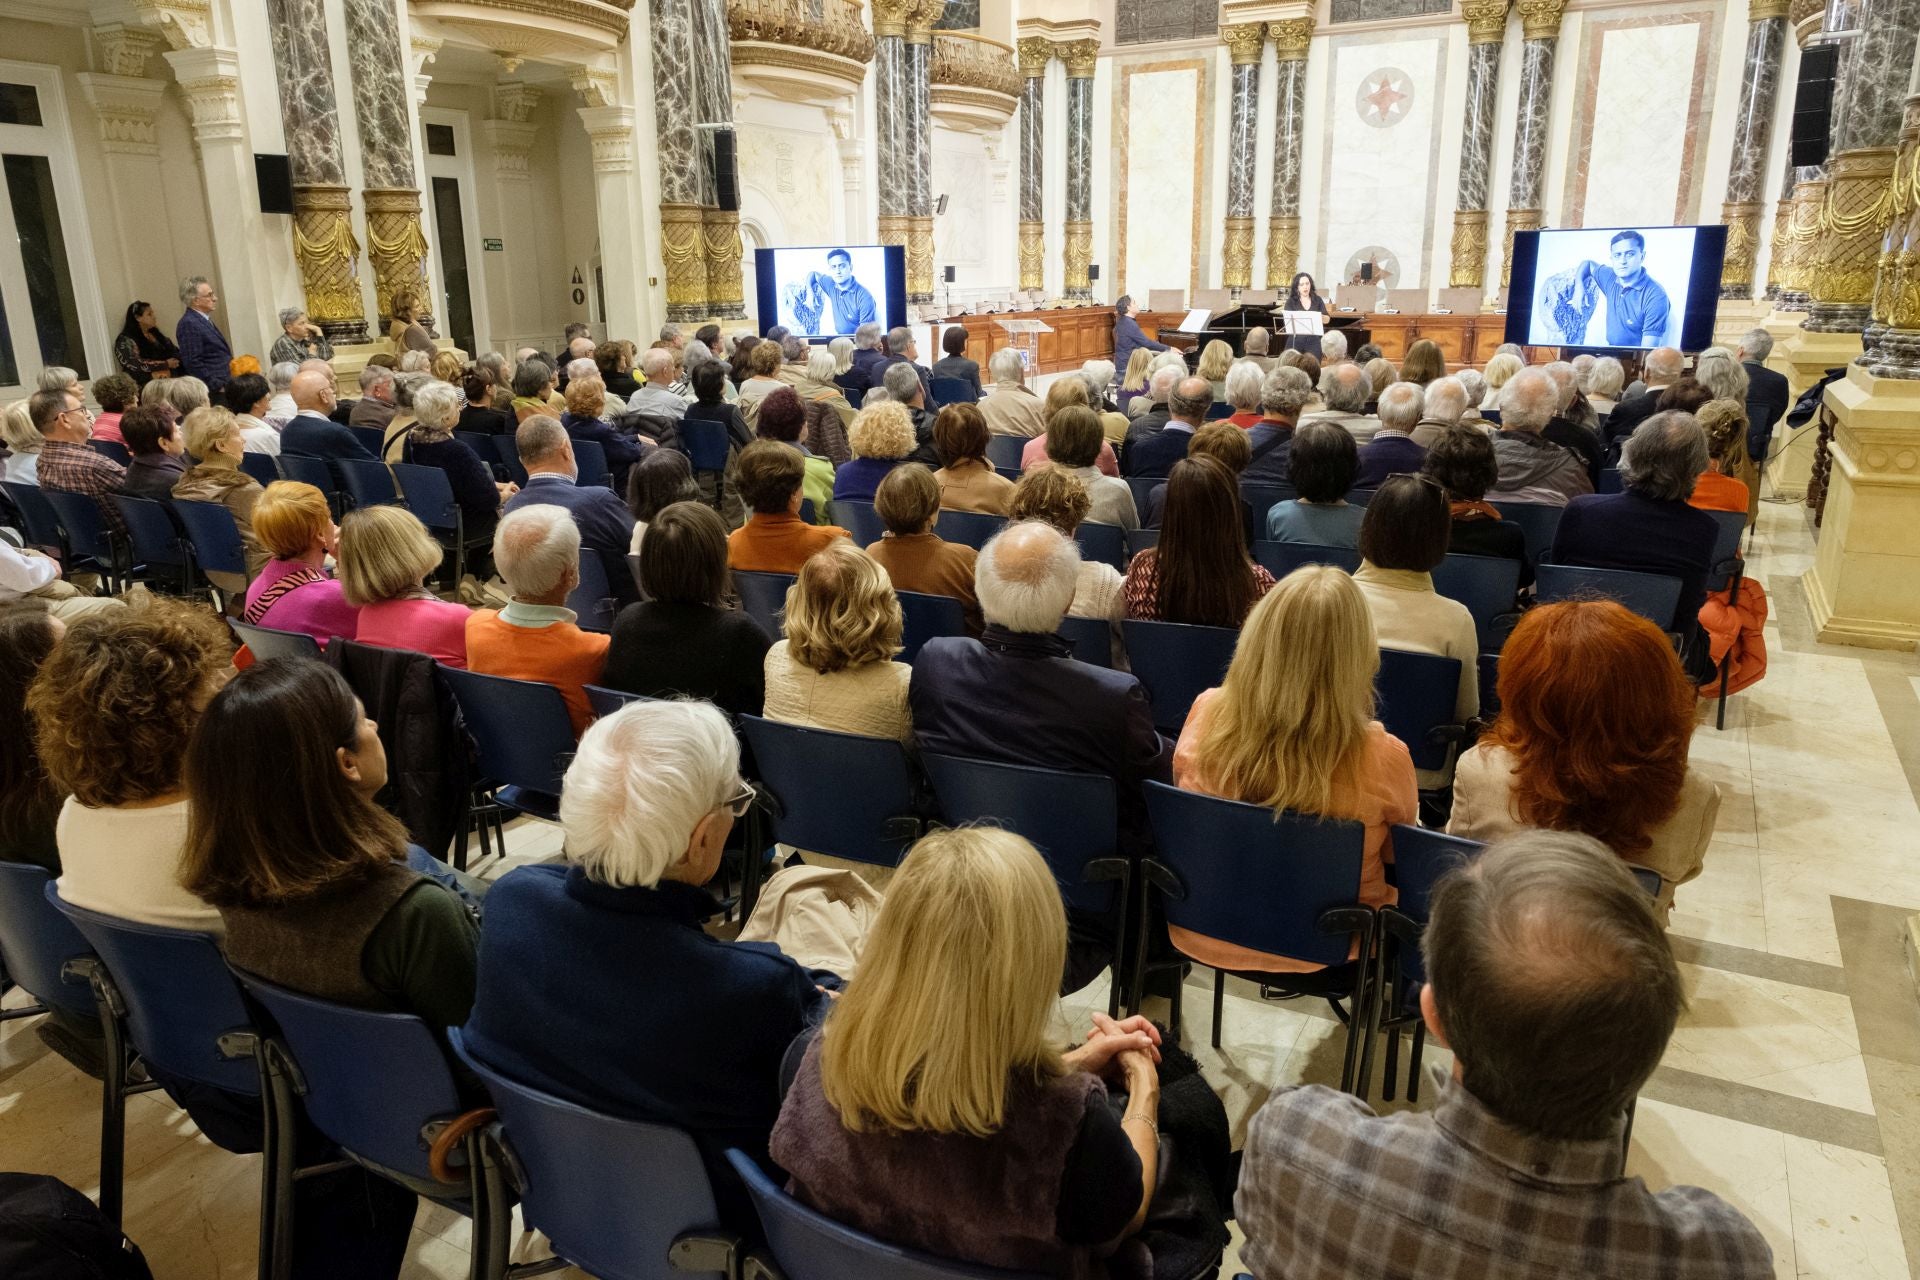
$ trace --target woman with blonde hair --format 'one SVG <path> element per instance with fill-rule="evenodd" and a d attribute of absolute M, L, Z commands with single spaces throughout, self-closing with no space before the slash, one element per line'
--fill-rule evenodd
<path fill-rule="evenodd" d="M 1706 434 L 1709 454 L 1709 468 L 1699 476 L 1688 504 L 1704 510 L 1749 512 L 1753 485 L 1757 483 L 1757 471 L 1747 453 L 1746 438 L 1748 423 L 1744 405 L 1731 400 L 1716 399 L 1701 407 L 1696 416 Z"/>
<path fill-rule="evenodd" d="M 1509 352 L 1500 352 L 1489 359 L 1483 370 L 1486 383 L 1486 395 L 1478 407 L 1483 410 L 1498 410 L 1499 391 L 1511 378 L 1525 367 L 1520 357 Z"/>
<path fill-rule="evenodd" d="M 1206 1107 L 1192 1086 L 1206 1083 L 1143 1017 L 1117 1022 L 1096 1013 L 1087 1042 L 1063 1053 L 1055 1045 L 1053 1018 L 1068 939 L 1066 916 L 1048 866 L 1024 838 L 994 828 L 975 827 L 936 832 L 920 840 L 901 863 L 863 951 L 860 968 L 806 1047 L 772 1133 L 769 1154 L 791 1177 L 792 1194 L 822 1214 L 890 1242 L 964 1263 L 1056 1275 L 1091 1274 L 1097 1259 L 1141 1231 L 1161 1175 L 1159 1130 L 1162 1084 Z M 1190 1189 L 1214 1201 L 1198 1216 L 1193 1239 L 1159 1230 L 1150 1237 L 1161 1258 L 1133 1255 L 1130 1270 L 1188 1274 L 1224 1246 L 1221 1177 Z M 1208 1143 L 1177 1136 L 1183 1168 L 1208 1162 Z M 1108 1080 L 1127 1092 L 1124 1108 L 1108 1097 Z"/>
<path fill-rule="evenodd" d="M 1366 828 L 1359 902 L 1371 908 L 1396 900 L 1384 874 L 1394 824 L 1417 820 L 1417 782 L 1408 749 L 1375 719 L 1374 682 L 1380 659 L 1371 612 L 1361 590 L 1343 569 L 1318 565 L 1299 568 L 1276 585 L 1248 616 L 1223 684 L 1198 695 L 1180 735 L 1173 764 L 1175 784 L 1183 789 L 1285 811 L 1361 821 Z M 1304 973 L 1321 966 L 1169 927 L 1170 939 L 1179 951 L 1215 968 Z"/>
<path fill-rule="evenodd" d="M 414 515 L 401 506 L 379 505 L 350 510 L 342 520 L 338 543 L 338 575 L 345 603 L 360 609 L 355 641 L 377 647 L 420 651 L 453 668 L 466 668 L 466 626 L 471 612 L 465 606 L 440 599 L 425 587 L 425 579 L 441 564 L 446 552 Z"/>
<path fill-rule="evenodd" d="M 893 659 L 901 651 L 902 613 L 888 574 L 869 556 L 846 540 L 837 540 L 808 559 L 786 594 L 782 638 L 765 655 L 765 717 L 779 722 L 911 743 L 912 735 L 908 694 L 911 666 Z"/>
<path fill-rule="evenodd" d="M 849 444 L 853 458 L 836 472 L 833 497 L 837 501 L 872 501 L 880 480 L 917 448 L 917 437 L 912 419 L 905 405 L 892 401 L 881 401 L 863 408 L 856 416 L 849 432 Z"/>
<path fill-rule="evenodd" d="M 390 321 L 388 336 L 396 356 L 415 351 L 430 354 L 435 350 L 433 338 L 417 318 L 420 306 L 417 294 L 411 289 L 395 290 L 390 303 Z"/>
<path fill-rule="evenodd" d="M 1138 347 L 1131 354 L 1124 372 L 1117 400 L 1120 411 L 1126 414 L 1129 403 L 1137 396 L 1147 391 L 1154 353 L 1148 348 Z"/>
<path fill-rule="evenodd" d="M 1368 401 L 1367 411 L 1371 413 L 1385 389 L 1399 380 L 1398 372 L 1392 362 L 1382 357 L 1376 357 L 1365 364 L 1364 370 L 1370 381 L 1371 388 Z"/>
<path fill-rule="evenodd" d="M 1118 479 L 1120 474 L 1116 454 L 1097 401 L 1084 378 L 1062 377 L 1049 387 L 1044 398 L 1044 415 L 1049 428 L 1062 410 L 1073 408 L 1086 408 L 1093 412 L 1101 431 L 1102 443 L 1093 464 L 1101 474 Z M 1046 435 L 1044 431 L 1023 446 L 1020 464 L 1022 471 L 1050 460 Z M 1121 438 L 1125 435 L 1123 426 Z"/>
<path fill-rule="evenodd" d="M 28 400 L 22 399 L 8 404 L 0 421 L 0 436 L 9 451 L 1 478 L 9 482 L 38 485 L 37 464 L 45 439 L 33 424 Z"/>
<path fill-rule="evenodd" d="M 176 480 L 171 495 L 174 500 L 212 503 L 224 506 L 230 513 L 242 539 L 249 575 L 259 575 L 268 564 L 268 554 L 253 526 L 253 515 L 264 490 L 255 478 L 238 467 L 245 450 L 244 434 L 235 415 L 227 409 L 209 406 L 187 414 L 181 435 L 187 453 L 200 461 Z M 248 585 L 243 578 L 213 570 L 207 576 L 236 606 Z"/>
<path fill-rule="evenodd" d="M 432 355 L 429 366 L 429 372 L 433 378 L 461 388 L 465 377 L 465 367 L 458 352 L 449 349 L 437 351 Z"/>
<path fill-rule="evenodd" d="M 333 636 L 356 639 L 358 608 L 345 600 L 342 587 L 324 568 L 327 557 L 336 550 L 339 535 L 326 496 L 312 484 L 280 480 L 268 486 L 253 507 L 253 529 L 262 546 L 273 557 L 254 578 L 246 593 L 244 620 L 250 624 L 311 635 L 324 645 Z"/>
<path fill-rule="evenodd" d="M 1215 402 L 1222 402 L 1225 398 L 1225 378 L 1234 358 L 1231 348 L 1224 340 L 1215 339 L 1208 342 L 1202 349 L 1194 375 L 1212 384 L 1212 394 Z"/>

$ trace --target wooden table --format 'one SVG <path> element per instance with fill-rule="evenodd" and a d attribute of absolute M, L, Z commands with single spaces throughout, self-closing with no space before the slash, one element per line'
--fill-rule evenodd
<path fill-rule="evenodd" d="M 1371 341 L 1380 347 L 1383 356 L 1398 365 L 1413 342 L 1423 338 L 1434 341 L 1441 349 L 1449 370 L 1483 367 L 1505 340 L 1505 315 L 1488 314 L 1398 314 L 1360 313 L 1360 324 L 1370 331 Z M 1157 335 L 1159 328 L 1176 329 L 1184 316 L 1178 313 L 1141 313 L 1138 318 L 1148 335 Z M 1557 348 L 1528 348 L 1529 364 L 1558 358 Z M 1277 355 L 1284 344 L 1284 335 L 1275 329 L 1270 350 Z"/>

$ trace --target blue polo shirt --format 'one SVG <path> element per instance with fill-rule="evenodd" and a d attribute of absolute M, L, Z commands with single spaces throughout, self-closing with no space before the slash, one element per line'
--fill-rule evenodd
<path fill-rule="evenodd" d="M 1606 265 L 1589 263 L 1590 278 L 1606 298 L 1608 305 L 1606 320 L 1608 345 L 1646 347 L 1659 346 L 1665 339 L 1670 320 L 1670 303 L 1667 293 L 1643 268 L 1634 279 L 1624 282 Z"/>

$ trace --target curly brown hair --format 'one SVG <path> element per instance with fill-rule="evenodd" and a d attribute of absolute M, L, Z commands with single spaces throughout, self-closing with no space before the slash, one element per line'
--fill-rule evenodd
<path fill-rule="evenodd" d="M 1083 480 L 1062 466 L 1050 463 L 1038 466 L 1026 472 L 1016 484 L 1009 501 L 1007 514 L 1010 523 L 1033 519 L 1050 525 L 1069 537 L 1085 519 L 1091 507 L 1091 499 Z"/>
<path fill-rule="evenodd" d="M 209 613 L 175 602 L 157 601 L 149 606 L 90 615 L 73 622 L 34 680 L 26 698 L 40 756 L 49 777 L 84 806 L 102 808 L 129 805 L 171 794 L 181 786 L 181 766 L 187 740 L 231 659 L 234 647 L 224 627 Z"/>

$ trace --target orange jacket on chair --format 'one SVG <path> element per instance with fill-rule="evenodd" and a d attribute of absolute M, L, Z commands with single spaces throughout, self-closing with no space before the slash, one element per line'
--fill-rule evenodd
<path fill-rule="evenodd" d="M 1711 656 L 1717 668 L 1722 659 L 1729 658 L 1726 693 L 1738 692 L 1758 682 L 1766 672 L 1767 658 L 1763 629 L 1768 613 L 1767 594 L 1756 579 L 1748 577 L 1740 580 L 1738 602 L 1730 602 L 1730 590 L 1709 592 L 1697 618 L 1709 637 Z M 1699 691 L 1703 698 L 1717 698 L 1722 691 L 1718 673 L 1712 679 L 1702 684 Z"/>

